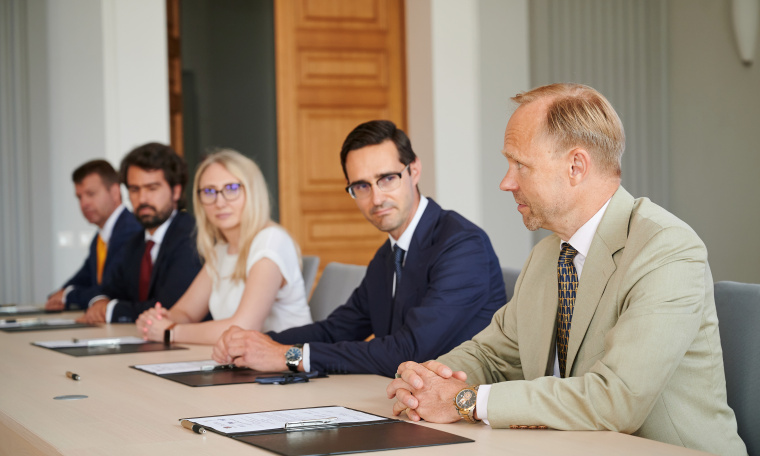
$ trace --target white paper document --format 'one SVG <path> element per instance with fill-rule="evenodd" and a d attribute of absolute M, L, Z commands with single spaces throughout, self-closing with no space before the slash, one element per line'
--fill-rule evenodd
<path fill-rule="evenodd" d="M 178 362 L 172 363 L 163 363 L 139 365 L 132 366 L 138 369 L 151 373 L 159 375 L 193 372 L 212 370 L 217 367 L 223 365 L 211 360 L 203 360 L 201 361 Z"/>
<path fill-rule="evenodd" d="M 233 415 L 197 418 L 192 418 L 188 420 L 207 428 L 227 434 L 236 433 L 247 433 L 280 429 L 284 429 L 286 423 L 335 418 L 330 424 L 336 425 L 348 423 L 367 422 L 389 420 L 386 418 L 338 406 L 307 408 Z"/>
<path fill-rule="evenodd" d="M 44 312 L 44 306 L 34 305 L 29 304 L 27 305 L 0 305 L 0 314 L 11 314 L 33 312 Z"/>
<path fill-rule="evenodd" d="M 72 339 L 49 341 L 34 342 L 35 345 L 47 348 L 71 348 L 82 347 L 105 346 L 113 346 L 131 344 L 143 344 L 148 342 L 138 337 L 130 336 L 126 337 L 90 339 Z"/>

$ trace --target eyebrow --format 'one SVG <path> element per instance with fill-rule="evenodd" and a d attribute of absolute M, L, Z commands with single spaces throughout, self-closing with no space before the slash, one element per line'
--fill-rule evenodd
<path fill-rule="evenodd" d="M 374 177 L 375 181 L 379 179 L 381 179 L 390 175 L 397 175 L 401 173 L 403 173 L 406 168 L 406 167 L 400 171 L 396 172 L 388 172 L 375 174 Z M 349 183 L 349 186 L 356 184 L 369 184 L 370 182 L 366 180 L 362 179 L 360 180 L 354 181 Z"/>

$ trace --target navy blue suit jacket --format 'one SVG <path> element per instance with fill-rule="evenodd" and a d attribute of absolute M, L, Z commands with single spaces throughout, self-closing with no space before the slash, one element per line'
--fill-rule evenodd
<path fill-rule="evenodd" d="M 167 229 L 152 269 L 150 285 L 147 301 L 139 301 L 139 278 L 142 259 L 145 248 L 145 234 L 141 231 L 125 244 L 124 259 L 113 272 L 113 276 L 106 282 L 102 294 L 118 301 L 113 310 L 111 323 L 133 322 L 141 313 L 159 302 L 166 308 L 170 308 L 183 295 L 202 267 L 196 248 L 195 239 L 195 219 L 187 212 L 178 212 Z"/>
<path fill-rule="evenodd" d="M 70 286 L 75 287 L 66 295 L 66 308 L 87 308 L 91 299 L 100 294 L 101 289 L 98 285 L 97 278 L 97 234 L 91 242 L 89 254 L 80 270 L 64 284 L 63 288 Z M 143 227 L 129 210 L 124 209 L 116 220 L 108 245 L 106 259 L 103 272 L 103 281 L 107 278 L 109 274 L 123 258 L 123 245 L 138 232 L 143 233 Z"/>
<path fill-rule="evenodd" d="M 285 344 L 310 343 L 310 369 L 329 373 L 370 373 L 393 377 L 400 363 L 409 360 L 421 362 L 436 358 L 477 334 L 490 322 L 493 314 L 506 303 L 505 288 L 499 263 L 488 237 L 484 231 L 457 213 L 444 210 L 431 199 L 414 232 L 394 301 L 392 296 L 394 264 L 390 241 L 384 243 L 368 266 L 366 276 L 345 304 L 339 307 L 323 321 L 277 333 L 269 333 L 275 341 Z M 372 334 L 376 335 L 370 342 L 363 341 Z"/>

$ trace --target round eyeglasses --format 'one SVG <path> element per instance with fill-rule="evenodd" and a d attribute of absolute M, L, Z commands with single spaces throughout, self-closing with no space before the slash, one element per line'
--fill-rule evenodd
<path fill-rule="evenodd" d="M 232 201 L 236 199 L 241 195 L 243 184 L 239 183 L 230 183 L 223 186 L 221 190 L 211 187 L 202 188 L 198 190 L 199 199 L 202 204 L 209 205 L 215 203 L 219 194 L 223 196 L 226 201 Z"/>
<path fill-rule="evenodd" d="M 389 192 L 398 188 L 400 184 L 404 172 L 410 167 L 409 163 L 401 172 L 395 173 L 390 173 L 383 175 L 375 182 L 378 189 L 384 192 Z M 350 196 L 355 199 L 362 199 L 367 197 L 371 194 L 372 185 L 370 182 L 360 181 L 347 186 L 345 190 L 349 193 Z"/>

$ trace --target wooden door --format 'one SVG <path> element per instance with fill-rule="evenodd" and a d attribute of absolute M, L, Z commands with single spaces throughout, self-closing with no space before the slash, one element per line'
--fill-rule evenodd
<path fill-rule="evenodd" d="M 354 127 L 363 122 L 375 119 L 389 119 L 405 130 L 405 80 L 402 0 L 275 0 L 275 16 L 280 206 L 281 222 L 299 242 L 304 255 L 321 256 L 321 267 L 332 261 L 366 265 L 386 236 L 364 219 L 351 198 L 344 190 L 346 184 L 340 164 L 339 153 L 343 140 Z"/>

